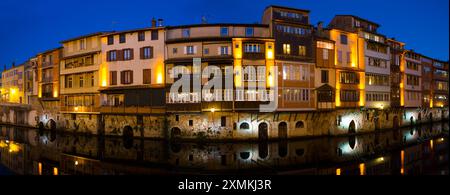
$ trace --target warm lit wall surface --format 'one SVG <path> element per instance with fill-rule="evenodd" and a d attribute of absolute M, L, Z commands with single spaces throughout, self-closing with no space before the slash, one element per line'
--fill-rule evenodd
<path fill-rule="evenodd" d="M 23 82 L 24 66 L 22 65 L 14 67 L 2 72 L 2 76 L 1 99 L 2 101 L 16 103 L 24 103 L 24 87 Z"/>

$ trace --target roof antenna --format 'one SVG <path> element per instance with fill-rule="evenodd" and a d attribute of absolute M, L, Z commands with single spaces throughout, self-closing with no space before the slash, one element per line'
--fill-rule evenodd
<path fill-rule="evenodd" d="M 201 18 L 201 23 L 203 24 L 207 24 L 208 23 L 207 20 L 206 16 L 203 15 Z"/>

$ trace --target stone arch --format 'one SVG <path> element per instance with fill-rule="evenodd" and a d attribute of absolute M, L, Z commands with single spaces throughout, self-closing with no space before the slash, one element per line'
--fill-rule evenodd
<path fill-rule="evenodd" d="M 181 131 L 180 128 L 176 127 L 173 127 L 171 130 L 171 138 L 173 138 L 181 135 Z"/>
<path fill-rule="evenodd" d="M 56 130 L 56 122 L 52 119 L 50 119 L 47 123 L 47 127 L 51 130 Z"/>
<path fill-rule="evenodd" d="M 258 126 L 258 137 L 259 141 L 267 141 L 268 139 L 268 124 L 265 122 L 261 122 Z"/>
<path fill-rule="evenodd" d="M 356 122 L 355 124 L 354 120 L 352 120 L 349 125 L 348 132 L 350 134 L 352 134 L 356 133 Z"/>
<path fill-rule="evenodd" d="M 250 124 L 246 122 L 242 122 L 239 127 L 240 130 L 249 130 L 250 128 Z"/>
<path fill-rule="evenodd" d="M 297 129 L 305 128 L 304 127 L 304 122 L 302 121 L 297 121 L 295 127 Z"/>
<path fill-rule="evenodd" d="M 278 129 L 278 138 L 281 139 L 287 139 L 288 137 L 288 126 L 286 122 L 281 122 L 280 124 L 279 122 Z"/>

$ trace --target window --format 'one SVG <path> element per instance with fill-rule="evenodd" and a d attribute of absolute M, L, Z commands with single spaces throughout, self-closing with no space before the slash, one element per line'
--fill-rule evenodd
<path fill-rule="evenodd" d="M 110 71 L 110 85 L 117 85 L 117 71 Z"/>
<path fill-rule="evenodd" d="M 173 54 L 177 54 L 177 48 L 173 48 L 172 50 Z"/>
<path fill-rule="evenodd" d="M 248 37 L 254 36 L 254 28 L 252 27 L 247 27 L 245 32 L 247 33 L 245 34 L 247 38 Z"/>
<path fill-rule="evenodd" d="M 291 50 L 290 49 L 290 44 L 283 44 L 283 54 L 288 55 L 290 55 L 291 51 L 290 53 Z"/>
<path fill-rule="evenodd" d="M 209 54 L 209 48 L 205 48 L 204 50 L 204 54 L 207 55 Z"/>
<path fill-rule="evenodd" d="M 342 51 L 338 50 L 338 62 L 341 63 L 342 63 Z"/>
<path fill-rule="evenodd" d="M 331 50 L 334 49 L 334 44 L 332 43 L 320 41 L 319 42 L 318 40 L 317 45 L 318 48 L 329 49 Z"/>
<path fill-rule="evenodd" d="M 151 69 L 143 69 L 143 84 L 151 84 Z"/>
<path fill-rule="evenodd" d="M 304 128 L 304 122 L 302 121 L 298 121 L 295 126 L 296 129 Z"/>
<path fill-rule="evenodd" d="M 132 60 L 133 58 L 133 49 L 124 49 L 123 52 L 123 59 L 126 60 Z"/>
<path fill-rule="evenodd" d="M 108 51 L 107 54 L 107 61 L 117 61 L 117 51 L 115 50 L 111 51 Z"/>
<path fill-rule="evenodd" d="M 80 42 L 80 48 L 78 49 L 82 50 L 85 50 L 86 48 L 86 39 L 81 39 Z"/>
<path fill-rule="evenodd" d="M 348 44 L 348 39 L 347 35 L 341 34 L 340 37 L 340 43 L 346 45 Z"/>
<path fill-rule="evenodd" d="M 122 71 L 121 74 L 121 84 L 132 84 L 133 82 L 133 72 L 129 70 L 125 71 Z"/>
<path fill-rule="evenodd" d="M 190 37 L 190 29 L 182 29 L 182 36 L 183 38 L 187 38 Z"/>
<path fill-rule="evenodd" d="M 302 56 L 306 56 L 306 46 L 300 45 L 299 48 L 299 55 Z"/>
<path fill-rule="evenodd" d="M 242 130 L 249 130 L 250 128 L 249 123 L 244 122 L 242 123 L 241 123 L 239 128 Z"/>
<path fill-rule="evenodd" d="M 260 53 L 261 51 L 261 49 L 260 44 L 245 44 L 244 49 L 245 52 L 248 53 Z"/>
<path fill-rule="evenodd" d="M 228 48 L 228 46 L 221 46 L 220 49 L 220 55 L 229 55 Z"/>
<path fill-rule="evenodd" d="M 366 84 L 372 86 L 389 86 L 390 84 L 389 77 L 391 76 L 387 75 L 376 74 L 370 73 L 366 73 Z"/>
<path fill-rule="evenodd" d="M 372 66 L 382 68 L 386 68 L 387 66 L 387 62 L 386 60 L 370 57 L 368 57 L 368 62 L 369 66 Z"/>
<path fill-rule="evenodd" d="M 109 35 L 107 39 L 108 39 L 107 44 L 109 45 L 113 45 L 114 43 L 114 35 Z"/>
<path fill-rule="evenodd" d="M 79 87 L 84 87 L 84 77 L 82 74 L 79 78 Z"/>
<path fill-rule="evenodd" d="M 359 100 L 359 93 L 358 91 L 350 90 L 341 90 L 340 94 L 340 98 L 342 102 L 358 102 Z"/>
<path fill-rule="evenodd" d="M 195 47 L 193 46 L 186 46 L 185 49 L 186 50 L 185 53 L 186 54 L 190 55 L 195 54 Z"/>
<path fill-rule="evenodd" d="M 223 116 L 221 118 L 221 127 L 226 127 L 226 118 L 227 117 Z"/>
<path fill-rule="evenodd" d="M 340 83 L 347 84 L 359 84 L 359 75 L 357 73 L 353 72 L 340 72 Z"/>
<path fill-rule="evenodd" d="M 179 122 L 179 115 L 176 115 L 175 117 L 175 121 L 178 122 Z"/>
<path fill-rule="evenodd" d="M 323 49 L 323 60 L 328 60 L 329 58 L 329 50 L 327 49 Z"/>
<path fill-rule="evenodd" d="M 153 58 L 153 47 L 143 47 L 145 48 L 141 48 L 141 59 L 149 59 Z"/>
<path fill-rule="evenodd" d="M 126 38 L 125 34 L 120 34 L 119 37 L 119 43 L 125 43 L 126 42 Z"/>
<path fill-rule="evenodd" d="M 418 86 L 419 84 L 419 76 L 411 75 L 407 74 L 407 85 L 411 85 Z"/>
<path fill-rule="evenodd" d="M 329 81 L 329 71 L 327 70 L 321 70 L 321 82 L 324 83 L 328 83 Z"/>
<path fill-rule="evenodd" d="M 94 75 L 91 75 L 91 86 L 92 88 L 95 84 Z"/>
<path fill-rule="evenodd" d="M 142 32 L 138 32 L 138 41 L 145 41 L 145 32 L 144 31 Z"/>
<path fill-rule="evenodd" d="M 189 120 L 189 126 L 193 126 L 193 120 Z"/>
<path fill-rule="evenodd" d="M 221 27 L 220 32 L 221 36 L 228 36 L 229 34 L 229 32 L 228 27 Z"/>
<path fill-rule="evenodd" d="M 152 30 L 151 33 L 151 40 L 158 40 L 158 30 Z"/>
<path fill-rule="evenodd" d="M 72 88 L 73 84 L 72 86 L 73 82 L 72 84 L 73 80 L 72 82 L 72 76 L 66 76 L 66 88 Z"/>

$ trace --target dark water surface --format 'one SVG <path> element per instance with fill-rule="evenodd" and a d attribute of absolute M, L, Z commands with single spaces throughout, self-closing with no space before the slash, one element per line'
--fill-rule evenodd
<path fill-rule="evenodd" d="M 86 135 L 78 135 L 53 131 L 44 131 L 8 126 L 0 126 L 0 175 L 18 174 L 23 175 L 74 175 L 112 175 L 135 174 L 213 174 L 280 175 L 284 174 L 307 175 L 402 175 L 449 175 L 448 150 L 448 123 L 434 123 L 408 128 L 353 136 L 349 136 L 300 140 L 288 140 L 273 142 L 243 142 L 205 143 L 183 142 L 173 143 L 162 140 L 134 139 L 123 137 L 109 137 Z"/>

